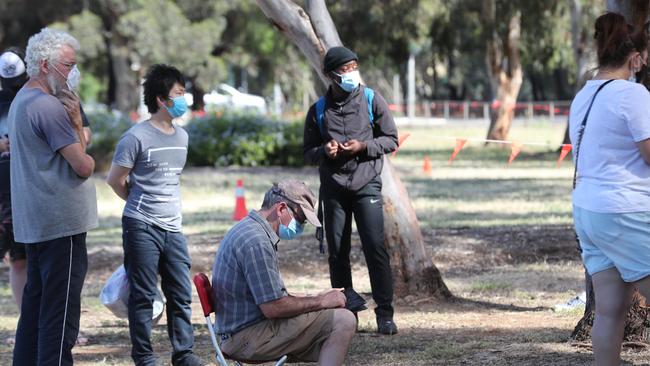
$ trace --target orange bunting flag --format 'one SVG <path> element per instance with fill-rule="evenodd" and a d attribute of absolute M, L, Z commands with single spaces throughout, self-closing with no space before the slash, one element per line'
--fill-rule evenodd
<path fill-rule="evenodd" d="M 429 175 L 432 173 L 432 168 L 429 157 L 427 156 L 425 156 L 423 162 L 423 173 Z"/>
<path fill-rule="evenodd" d="M 456 157 L 460 151 L 464 146 L 467 141 L 467 139 L 456 139 L 456 144 L 453 152 L 449 160 L 448 164 L 451 165 L 453 161 Z"/>
<path fill-rule="evenodd" d="M 410 136 L 410 133 L 407 133 L 403 135 L 400 135 L 398 141 L 398 145 L 396 149 L 392 152 L 392 156 L 395 157 L 399 149 L 407 138 Z"/>
<path fill-rule="evenodd" d="M 561 163 L 572 149 L 572 145 L 570 144 L 564 144 L 561 146 L 561 150 L 560 155 L 557 161 L 557 167 L 560 167 Z"/>
<path fill-rule="evenodd" d="M 520 153 L 523 146 L 523 144 L 519 142 L 513 142 L 511 145 L 511 153 L 509 158 L 508 165 L 512 165 L 511 164 L 515 159 L 519 153 Z"/>

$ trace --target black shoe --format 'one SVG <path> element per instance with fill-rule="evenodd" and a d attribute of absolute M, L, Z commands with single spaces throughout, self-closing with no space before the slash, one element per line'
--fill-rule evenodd
<path fill-rule="evenodd" d="M 180 360 L 172 363 L 175 366 L 204 366 L 209 364 L 205 361 L 199 357 L 192 353 L 190 353 L 184 357 Z"/>
<path fill-rule="evenodd" d="M 346 308 L 352 312 L 356 314 L 357 312 L 362 311 L 367 309 L 365 299 L 361 296 L 352 288 L 347 288 L 344 290 L 344 294 L 346 297 Z"/>
<path fill-rule="evenodd" d="M 396 325 L 392 319 L 390 318 L 378 318 L 377 321 L 377 328 L 378 326 L 377 332 L 381 334 L 388 335 L 398 334 L 398 329 Z"/>

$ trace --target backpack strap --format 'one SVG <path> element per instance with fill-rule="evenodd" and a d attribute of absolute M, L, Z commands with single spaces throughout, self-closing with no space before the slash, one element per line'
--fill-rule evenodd
<path fill-rule="evenodd" d="M 315 107 L 316 111 L 316 122 L 320 132 L 321 136 L 324 136 L 324 126 L 323 124 L 325 108 L 325 96 L 321 96 L 316 103 Z"/>
<path fill-rule="evenodd" d="M 324 128 L 324 118 L 326 99 L 325 101 L 325 96 L 321 96 L 315 104 L 316 122 L 322 137 L 325 133 Z M 367 101 L 367 105 L 371 129 L 374 129 L 374 117 L 372 105 L 373 105 L 374 94 L 375 94 L 373 89 L 364 86 L 363 90 Z"/>
<path fill-rule="evenodd" d="M 366 97 L 367 101 L 367 105 L 371 128 L 374 128 L 374 119 L 373 110 L 372 106 L 374 97 L 374 90 L 370 88 L 366 87 L 364 87 L 364 93 Z"/>

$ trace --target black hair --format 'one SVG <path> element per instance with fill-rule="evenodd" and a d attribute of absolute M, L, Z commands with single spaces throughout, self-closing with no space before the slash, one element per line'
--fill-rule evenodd
<path fill-rule="evenodd" d="M 149 113 L 153 114 L 157 112 L 159 108 L 156 98 L 168 99 L 169 93 L 176 83 L 177 83 L 184 87 L 185 85 L 185 80 L 181 72 L 177 69 L 175 67 L 163 64 L 155 64 L 149 68 L 143 84 L 144 92 L 144 102 L 148 109 Z"/>

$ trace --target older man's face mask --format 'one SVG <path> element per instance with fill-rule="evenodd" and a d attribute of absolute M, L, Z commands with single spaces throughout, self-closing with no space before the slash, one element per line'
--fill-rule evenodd
<path fill-rule="evenodd" d="M 53 73 L 48 74 L 48 83 L 54 95 L 58 96 L 62 89 L 67 86 L 68 90 L 75 92 L 79 86 L 81 75 L 76 65 L 72 66 L 67 76 L 67 78 L 56 66 L 52 65 L 52 68 L 60 75 L 62 79 L 57 78 Z"/>
<path fill-rule="evenodd" d="M 48 73 L 46 77 L 46 79 L 52 95 L 58 96 L 61 92 L 62 91 L 64 86 L 65 86 L 65 81 L 64 81 L 54 73 Z"/>

